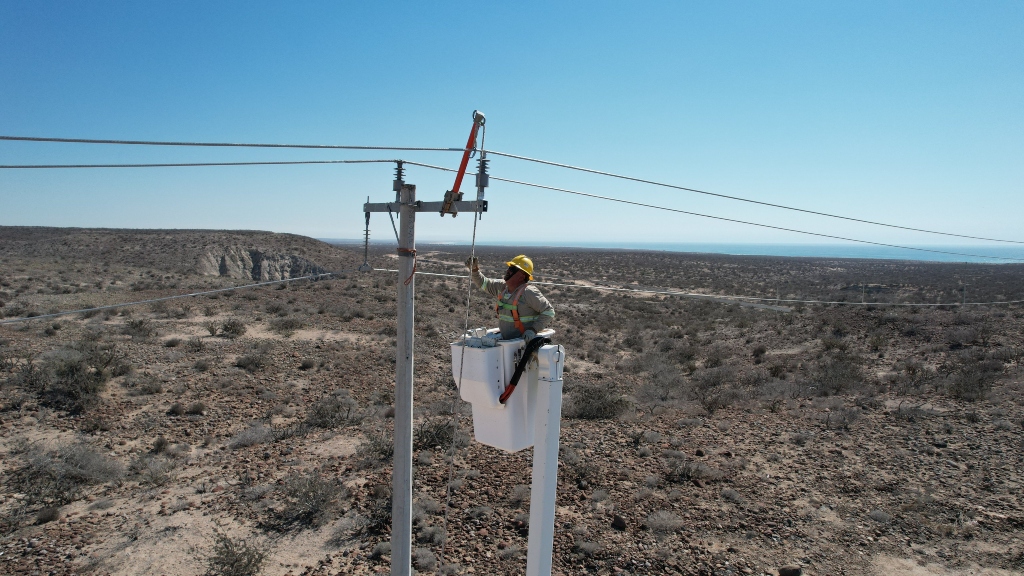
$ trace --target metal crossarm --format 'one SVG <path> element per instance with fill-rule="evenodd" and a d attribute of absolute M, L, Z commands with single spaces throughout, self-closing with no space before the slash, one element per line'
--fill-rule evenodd
<path fill-rule="evenodd" d="M 399 213 L 402 205 L 400 202 L 380 203 L 370 203 L 368 202 L 364 204 L 363 211 L 367 213 L 372 212 L 386 212 Z M 484 200 L 476 201 L 463 201 L 453 202 L 459 212 L 487 212 L 488 205 L 488 201 Z M 416 201 L 412 204 L 415 212 L 439 212 L 443 204 L 441 201 L 431 202 Z"/>

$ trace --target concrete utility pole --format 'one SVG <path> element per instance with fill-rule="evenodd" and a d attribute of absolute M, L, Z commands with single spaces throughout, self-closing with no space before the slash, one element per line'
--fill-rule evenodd
<path fill-rule="evenodd" d="M 399 262 L 398 270 L 397 355 L 395 401 L 395 417 L 392 505 L 392 559 L 411 559 L 412 477 L 413 389 L 414 358 L 413 354 L 414 334 L 415 258 L 415 185 L 403 184 L 400 189 Z M 406 576 L 410 574 L 411 562 L 392 564 L 392 574 Z"/>
<path fill-rule="evenodd" d="M 364 203 L 364 212 L 386 212 L 399 214 L 399 259 L 397 313 L 397 349 L 396 364 L 394 456 L 393 464 L 391 554 L 392 576 L 411 576 L 412 462 L 413 414 L 415 251 L 415 216 L 417 212 L 439 212 L 444 202 L 422 202 L 416 200 L 416 186 L 405 183 L 400 162 L 394 183 L 398 201 L 389 203 Z M 450 203 L 459 212 L 477 213 L 487 211 L 487 201 L 455 201 Z"/>

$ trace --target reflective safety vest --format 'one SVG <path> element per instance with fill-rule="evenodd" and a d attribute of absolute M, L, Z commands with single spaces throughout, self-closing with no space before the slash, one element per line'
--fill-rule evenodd
<path fill-rule="evenodd" d="M 512 301 L 509 303 L 505 301 L 504 296 L 498 300 L 495 306 L 495 313 L 499 320 L 513 323 L 522 336 L 527 332 L 523 322 L 533 322 L 540 316 L 520 316 L 518 309 L 518 301 L 527 286 L 525 282 L 510 294 Z"/>

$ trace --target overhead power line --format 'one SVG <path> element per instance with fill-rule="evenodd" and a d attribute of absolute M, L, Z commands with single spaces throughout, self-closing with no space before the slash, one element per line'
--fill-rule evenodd
<path fill-rule="evenodd" d="M 56 165 L 0 165 L 0 169 L 78 169 L 101 168 L 147 168 L 180 167 L 229 166 L 285 165 L 336 164 L 385 163 L 396 162 L 392 159 L 375 159 L 373 160 L 352 160 L 284 161 L 232 162 L 190 163 L 161 163 L 139 164 L 78 164 Z"/>
<path fill-rule="evenodd" d="M 738 197 L 560 163 L 501 152 L 480 150 L 501 156 L 621 179 L 799 212 L 903 230 L 969 239 L 1024 245 L 1024 241 L 998 239 L 922 229 L 855 218 Z M 704 214 L 526 182 L 491 176 L 496 180 L 555 191 L 731 222 L 827 238 L 886 247 L 958 256 L 1018 262 L 1024 259 L 963 253 L 883 243 L 795 229 Z M 0 140 L 22 141 L 171 146 L 241 147 L 385 150 L 422 151 L 466 151 L 461 148 L 439 148 L 327 145 L 189 142 L 83 139 L 7 136 L 0 135 Z M 277 165 L 370 163 L 395 162 L 400 160 L 382 160 L 271 161 L 261 162 L 97 164 L 41 165 L 0 165 L 0 169 L 64 169 L 87 168 L 137 168 Z M 452 172 L 456 170 L 428 164 L 409 161 L 402 161 L 407 164 Z"/>
<path fill-rule="evenodd" d="M 853 301 L 831 301 L 804 299 L 787 299 L 760 297 L 709 294 L 668 290 L 663 290 L 616 287 L 592 284 L 575 284 L 540 281 L 530 281 L 534 284 L 605 291 L 677 296 L 721 301 L 726 300 L 738 303 L 751 302 L 764 302 L 804 304 L 901 307 L 945 307 L 1022 304 L 1024 300 L 977 302 L 920 303 L 857 302 Z M 417 271 L 417 275 L 459 278 L 468 278 L 464 275 Z M 399 272 L 394 269 L 374 268 L 375 272 Z M 790 310 L 782 307 L 766 306 L 773 309 Z"/>
<path fill-rule="evenodd" d="M 153 163 L 131 164 L 73 164 L 51 165 L 0 165 L 0 169 L 78 169 L 101 168 L 147 168 L 180 167 L 229 166 L 283 165 L 335 164 L 386 163 L 397 162 L 392 159 L 375 159 L 371 160 L 320 160 L 298 161 L 272 161 L 238 162 L 183 163 Z"/>
<path fill-rule="evenodd" d="M 357 271 L 355 270 L 346 270 L 342 271 L 326 273 L 286 279 L 249 284 L 211 290 L 136 301 L 53 313 L 28 317 L 0 320 L 0 325 L 11 324 L 83 313 L 95 312 L 137 305 L 154 303 L 226 292 L 292 282 L 302 280 L 316 280 L 322 278 Z"/>
<path fill-rule="evenodd" d="M 991 259 L 1016 262 L 1023 262 L 1024 258 L 1015 258 L 964 253 L 884 243 L 784 227 L 706 214 L 606 196 L 504 178 L 490 175 L 490 179 L 521 185 L 620 203 L 723 221 L 777 230 L 832 239 L 878 246 L 924 252 L 975 258 Z M 406 164 L 447 171 L 452 170 L 444 167 L 405 161 Z"/>
<path fill-rule="evenodd" d="M 156 141 L 129 140 L 64 138 L 16 136 L 0 135 L 0 140 L 38 142 L 100 144 L 160 146 L 195 147 L 227 147 L 260 148 L 322 149 L 374 150 L 464 152 L 464 148 L 418 147 L 381 146 L 347 145 L 289 144 L 269 143 L 230 143 L 208 142 Z"/>
<path fill-rule="evenodd" d="M 536 163 L 641 183 L 684 191 L 731 200 L 832 218 L 873 225 L 916 232 L 968 239 L 1015 244 L 1024 244 L 1024 241 L 999 239 L 952 233 L 911 227 L 874 221 L 778 204 L 687 187 L 582 167 L 491 150 L 485 150 L 490 154 Z"/>

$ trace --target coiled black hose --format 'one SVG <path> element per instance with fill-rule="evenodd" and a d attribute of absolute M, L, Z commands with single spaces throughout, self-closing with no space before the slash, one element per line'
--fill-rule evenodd
<path fill-rule="evenodd" d="M 527 345 L 510 381 L 499 398 L 499 403 L 504 404 L 514 391 L 522 374 L 529 363 L 534 353 L 542 346 L 551 342 L 550 338 L 537 336 L 530 341 Z"/>

